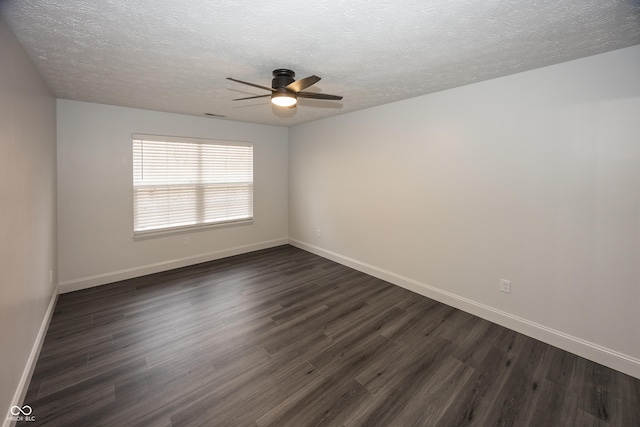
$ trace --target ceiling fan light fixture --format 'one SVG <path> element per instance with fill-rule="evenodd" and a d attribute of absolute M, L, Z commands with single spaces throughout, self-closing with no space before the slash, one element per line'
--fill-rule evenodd
<path fill-rule="evenodd" d="M 294 107 L 297 103 L 297 99 L 295 94 L 283 92 L 274 92 L 271 96 L 271 102 L 275 105 L 281 107 Z"/>

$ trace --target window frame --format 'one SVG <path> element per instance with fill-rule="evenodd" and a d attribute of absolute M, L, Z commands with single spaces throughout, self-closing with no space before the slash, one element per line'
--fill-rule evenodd
<path fill-rule="evenodd" d="M 140 240 L 150 238 L 210 229 L 253 224 L 255 213 L 254 207 L 255 199 L 255 156 L 254 143 L 246 141 L 238 141 L 174 136 L 133 133 L 131 136 L 131 146 L 132 160 L 131 165 L 132 213 L 133 225 L 133 240 Z M 135 148 L 135 141 L 147 141 L 177 143 L 206 144 L 222 146 L 236 146 L 251 147 L 251 216 L 246 218 L 234 219 L 210 222 L 204 222 L 193 224 L 173 226 L 143 230 L 136 230 L 136 209 Z M 203 182 L 192 183 L 195 188 L 196 193 L 202 190 Z M 198 209 L 199 202 L 197 200 L 194 209 Z M 181 183 L 168 184 L 169 185 L 186 185 Z M 199 215 L 197 211 L 195 215 Z"/>

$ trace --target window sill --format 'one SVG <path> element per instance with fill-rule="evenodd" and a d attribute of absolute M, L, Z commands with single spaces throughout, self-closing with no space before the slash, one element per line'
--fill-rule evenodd
<path fill-rule="evenodd" d="M 134 230 L 133 237 L 133 241 L 143 240 L 160 237 L 164 237 L 174 235 L 219 228 L 224 228 L 237 226 L 250 225 L 254 222 L 253 218 L 248 219 L 216 223 L 185 226 L 135 232 Z"/>

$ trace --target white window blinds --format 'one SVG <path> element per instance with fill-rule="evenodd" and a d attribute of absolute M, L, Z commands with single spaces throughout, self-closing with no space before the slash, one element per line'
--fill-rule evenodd
<path fill-rule="evenodd" d="M 138 236 L 171 230 L 253 219 L 253 144 L 246 143 L 133 134 L 134 236 Z"/>

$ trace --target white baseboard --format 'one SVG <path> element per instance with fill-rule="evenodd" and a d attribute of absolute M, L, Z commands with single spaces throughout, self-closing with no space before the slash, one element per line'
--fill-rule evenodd
<path fill-rule="evenodd" d="M 66 293 L 142 276 L 196 264 L 215 260 L 277 246 L 288 244 L 288 238 L 283 238 L 225 249 L 192 256 L 169 260 L 132 268 L 61 282 L 59 285 L 60 293 Z"/>
<path fill-rule="evenodd" d="M 11 415 L 10 411 L 12 406 L 21 406 L 26 395 L 44 340 L 52 317 L 59 293 L 59 287 L 57 287 L 53 294 L 37 335 L 17 388 L 14 394 L 11 405 L 3 422 L 3 427 L 9 427 L 15 425 L 15 422 L 11 420 Z"/>
<path fill-rule="evenodd" d="M 640 379 L 640 360 L 616 351 L 531 321 L 457 295 L 432 286 L 348 257 L 336 253 L 305 242 L 290 238 L 289 244 L 399 286 L 419 294 L 459 309 L 505 327 L 603 365 Z"/>

